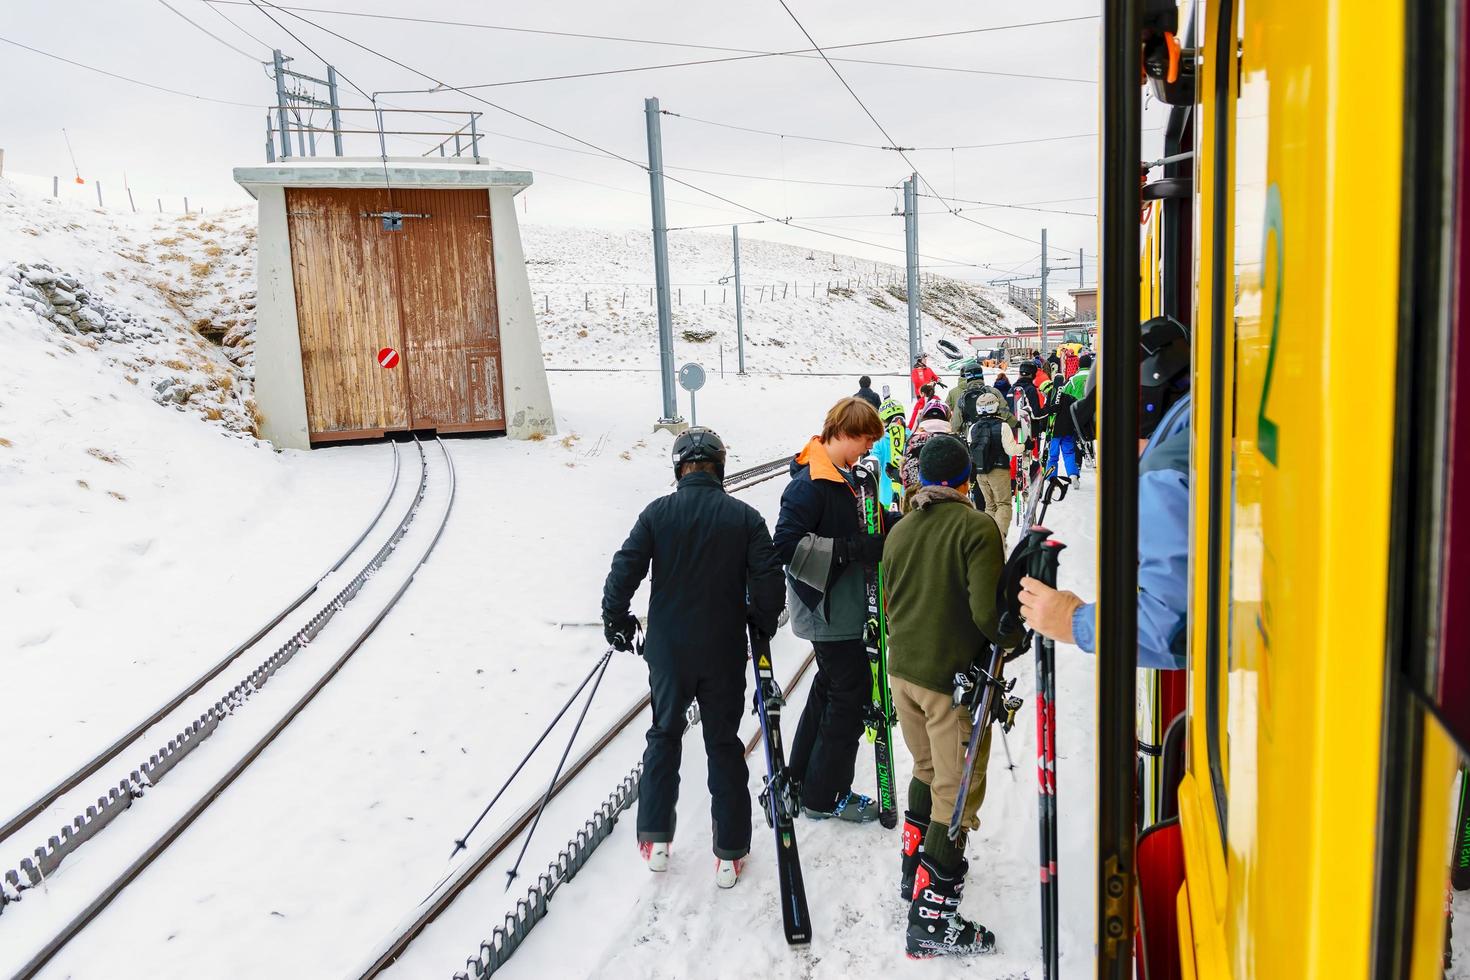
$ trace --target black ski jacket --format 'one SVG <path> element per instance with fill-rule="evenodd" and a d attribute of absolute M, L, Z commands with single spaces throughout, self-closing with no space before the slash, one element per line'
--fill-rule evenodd
<path fill-rule="evenodd" d="M 675 670 L 681 662 L 744 660 L 747 651 L 746 622 L 754 622 L 766 635 L 773 635 L 785 603 L 783 572 L 762 515 L 752 507 L 728 495 L 717 477 L 707 473 L 690 473 L 680 480 L 676 492 L 654 500 L 642 511 L 622 548 L 615 554 L 605 584 L 602 606 L 604 617 L 626 615 L 632 597 L 652 566 L 652 581 L 644 656 L 652 666 Z"/>

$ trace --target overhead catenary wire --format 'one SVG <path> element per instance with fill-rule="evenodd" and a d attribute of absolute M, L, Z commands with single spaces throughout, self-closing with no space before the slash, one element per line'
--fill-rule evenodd
<path fill-rule="evenodd" d="M 252 5 L 275 9 L 323 32 L 429 81 L 445 91 L 457 91 L 469 98 L 535 126 L 647 172 L 647 165 L 635 159 L 608 149 L 550 124 L 545 123 L 476 94 L 451 85 L 392 56 L 267 0 L 248 0 Z M 665 179 L 759 217 L 818 235 L 894 252 L 904 252 L 903 248 L 875 243 L 817 228 L 794 224 L 673 175 L 665 174 Z M 307 45 L 313 56 L 321 57 Z M 982 267 L 980 263 L 969 263 L 974 267 Z"/>
<path fill-rule="evenodd" d="M 796 26 L 822 57 L 834 75 L 882 135 L 888 145 L 894 149 L 909 167 L 917 179 L 930 188 L 931 192 L 956 217 L 989 230 L 1035 244 L 1043 244 L 1037 240 L 990 224 L 960 213 L 939 191 L 919 169 L 899 142 L 888 131 L 869 108 L 799 19 L 785 0 L 778 1 Z"/>
<path fill-rule="evenodd" d="M 121 81 L 204 102 L 247 108 L 258 112 L 259 106 L 254 103 L 247 103 L 204 96 L 176 89 L 120 74 L 43 50 L 0 35 L 0 43 L 6 43 L 38 55 L 58 61 Z"/>
<path fill-rule="evenodd" d="M 527 34 L 647 44 L 734 53 L 730 56 L 680 62 L 463 85 L 461 89 L 485 88 L 641 72 L 779 57 L 814 59 L 814 48 L 776 51 L 561 31 L 543 30 L 463 21 L 339 10 L 313 7 L 278 5 L 277 9 L 289 12 L 306 12 L 443 26 L 464 27 Z M 1095 14 L 1070 17 L 856 42 L 831 46 L 828 50 L 844 50 L 913 41 L 947 38 L 1098 19 Z M 893 62 L 838 57 L 835 61 L 922 70 L 951 72 L 1080 84 L 1097 84 L 1094 79 L 936 65 Z M 212 4 L 247 6 L 251 0 L 204 0 Z"/>
<path fill-rule="evenodd" d="M 253 63 L 260 63 L 259 58 L 245 51 L 206 28 L 172 5 L 166 0 L 157 0 L 161 5 L 198 30 L 224 46 L 246 58 Z"/>

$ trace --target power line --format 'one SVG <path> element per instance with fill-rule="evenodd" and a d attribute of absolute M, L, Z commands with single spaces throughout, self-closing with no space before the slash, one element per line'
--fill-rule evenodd
<path fill-rule="evenodd" d="M 1093 218 L 1098 216 L 1094 213 L 1080 212 L 1017 204 L 1006 204 L 953 197 L 948 200 L 955 202 L 979 205 L 987 208 L 1021 210 Z M 937 195 L 921 193 L 920 197 L 937 199 Z"/>
<path fill-rule="evenodd" d="M 245 57 L 253 63 L 260 64 L 259 59 L 209 30 L 173 6 L 165 0 L 157 0 L 161 5 L 192 26 L 221 44 Z"/>
<path fill-rule="evenodd" d="M 122 75 L 42 50 L 5 37 L 0 36 L 0 41 L 42 56 L 118 80 L 146 87 L 151 89 L 206 102 L 241 107 L 258 110 L 258 105 L 203 96 Z"/>
<path fill-rule="evenodd" d="M 797 17 L 785 0 L 777 0 L 798 28 L 823 58 L 832 72 L 883 136 L 889 146 L 895 150 L 919 180 L 929 187 L 934 196 L 956 217 L 989 230 L 1025 241 L 1042 244 L 1036 240 L 989 224 L 960 213 L 919 170 L 898 141 L 894 139 L 848 82 Z"/>
<path fill-rule="evenodd" d="M 615 158 L 647 172 L 647 166 L 633 159 L 488 100 L 476 94 L 459 89 L 370 46 L 346 36 L 267 0 L 249 0 L 255 6 L 268 6 L 281 11 L 319 30 L 436 84 L 442 89 L 457 91 L 474 100 L 606 155 Z M 675 176 L 664 174 L 666 179 L 766 220 L 827 237 L 896 252 L 904 252 L 904 249 L 792 223 Z M 321 61 L 321 56 L 288 30 L 288 34 Z M 970 263 L 974 267 L 981 267 L 980 263 Z M 274 22 L 281 26 L 278 21 L 266 14 Z M 358 91 L 363 91 L 349 80 Z"/>
<path fill-rule="evenodd" d="M 273 46 L 265 42 L 258 37 L 246 30 L 222 11 L 216 6 L 212 4 L 206 4 L 206 7 L 241 33 L 267 50 L 273 50 Z"/>
<path fill-rule="evenodd" d="M 642 72 L 777 57 L 814 58 L 814 49 L 796 49 L 781 51 L 739 48 L 698 43 L 674 42 L 631 37 L 533 29 L 481 23 L 295 6 L 277 5 L 277 9 L 289 12 L 299 11 L 441 26 L 465 27 L 525 34 L 646 44 L 723 52 L 734 52 L 733 56 L 559 75 L 528 78 L 461 86 L 462 90 Z M 831 46 L 828 50 L 850 49 L 921 40 L 947 38 L 1096 19 L 1096 15 L 1079 16 L 850 43 Z M 847 63 L 1084 84 L 1097 84 L 1095 79 L 955 67 L 846 58 L 836 58 Z M 248 5 L 251 0 L 204 0 L 209 3 Z"/>

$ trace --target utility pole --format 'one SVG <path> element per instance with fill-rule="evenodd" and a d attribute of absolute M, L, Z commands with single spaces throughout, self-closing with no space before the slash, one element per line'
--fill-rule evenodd
<path fill-rule="evenodd" d="M 744 376 L 746 372 L 743 343 L 743 298 L 740 268 L 740 247 L 738 225 L 732 225 L 733 250 L 734 254 L 734 285 L 736 294 L 735 307 L 737 326 L 737 341 L 738 375 Z"/>
<path fill-rule="evenodd" d="M 274 74 L 275 80 L 277 104 L 277 111 L 282 159 L 290 157 L 291 153 L 289 134 L 289 126 L 284 77 L 286 59 L 280 49 L 274 49 L 273 54 Z"/>
<path fill-rule="evenodd" d="M 662 163 L 660 110 L 658 98 L 646 98 L 645 104 L 652 211 L 652 232 L 656 281 L 662 399 L 662 413 L 657 427 L 667 427 L 674 431 L 683 431 L 683 421 L 677 414 L 672 345 L 672 321 L 670 301 L 667 244 L 667 228 Z"/>
<path fill-rule="evenodd" d="M 1041 268 L 1039 314 L 1038 322 L 1039 326 L 1039 344 L 1043 357 L 1047 356 L 1047 319 L 1048 279 L 1049 269 L 1048 265 L 1047 228 L 1042 228 L 1041 233 Z"/>
<path fill-rule="evenodd" d="M 912 369 L 920 353 L 922 344 L 920 330 L 918 265 L 917 194 L 917 174 L 904 181 L 904 208 L 906 251 L 906 288 L 908 308 L 909 348 L 909 369 Z"/>
<path fill-rule="evenodd" d="M 334 66 L 327 65 L 327 78 L 329 94 L 331 121 L 334 143 L 334 152 L 337 157 L 343 156 L 342 128 L 340 119 L 337 75 Z"/>
<path fill-rule="evenodd" d="M 1084 279 L 1084 251 L 1079 248 L 1078 269 L 1079 276 L 1078 279 L 1078 290 L 1085 288 Z"/>

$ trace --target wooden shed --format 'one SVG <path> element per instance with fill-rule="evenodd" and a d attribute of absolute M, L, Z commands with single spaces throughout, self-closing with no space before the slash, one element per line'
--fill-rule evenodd
<path fill-rule="evenodd" d="M 514 206 L 514 195 L 531 184 L 531 175 L 455 160 L 358 160 L 331 157 L 236 169 L 235 179 L 258 199 L 260 212 L 256 341 L 256 398 L 263 415 L 262 434 L 278 447 L 306 448 L 311 445 L 410 430 L 505 432 L 518 438 L 554 434 L 554 422 Z"/>

